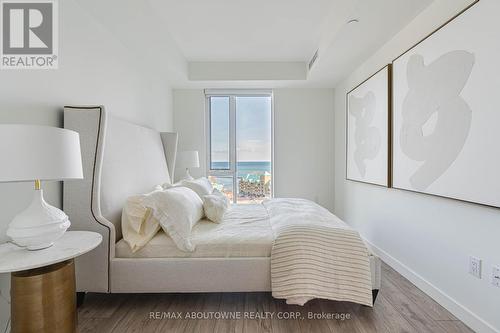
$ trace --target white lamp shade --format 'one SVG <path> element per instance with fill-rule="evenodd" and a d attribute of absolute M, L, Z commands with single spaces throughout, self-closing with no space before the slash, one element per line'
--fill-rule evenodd
<path fill-rule="evenodd" d="M 199 158 L 198 151 L 182 151 L 184 152 L 180 152 L 178 158 L 177 162 L 179 167 L 184 168 L 197 168 L 200 166 L 199 162 Z"/>
<path fill-rule="evenodd" d="M 0 154 L 1 158 L 0 169 L 0 182 L 14 182 L 40 180 L 55 180 L 78 179 L 83 178 L 79 134 L 70 130 L 46 126 L 11 124 L 0 124 Z"/>

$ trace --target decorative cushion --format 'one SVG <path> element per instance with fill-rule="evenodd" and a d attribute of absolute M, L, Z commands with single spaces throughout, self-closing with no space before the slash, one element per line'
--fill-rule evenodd
<path fill-rule="evenodd" d="M 224 216 L 227 210 L 229 209 L 230 205 L 229 199 L 222 193 L 216 189 L 214 189 L 212 194 L 207 195 L 203 196 L 203 206 L 206 217 L 212 221 L 216 223 L 222 222 Z"/>

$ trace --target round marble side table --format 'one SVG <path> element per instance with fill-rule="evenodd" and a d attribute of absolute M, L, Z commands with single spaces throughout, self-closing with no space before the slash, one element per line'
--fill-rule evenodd
<path fill-rule="evenodd" d="M 90 251 L 97 247 L 102 242 L 102 236 L 96 232 L 78 231 L 68 231 L 50 247 L 42 250 L 30 251 L 10 243 L 0 245 L 0 273 L 11 273 L 11 333 L 26 332 L 76 332 L 76 303 L 74 258 Z"/>

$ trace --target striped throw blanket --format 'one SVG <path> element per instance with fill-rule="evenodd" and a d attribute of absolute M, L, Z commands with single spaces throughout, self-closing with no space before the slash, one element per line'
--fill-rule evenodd
<path fill-rule="evenodd" d="M 324 208 L 310 201 L 302 199 L 270 199 L 262 202 L 268 212 L 275 239 L 271 255 L 271 273 L 272 293 L 273 297 L 285 299 L 288 304 L 297 304 L 302 305 L 311 299 L 318 298 L 354 302 L 372 307 L 371 275 L 370 270 L 369 255 L 365 245 L 357 232 Z"/>

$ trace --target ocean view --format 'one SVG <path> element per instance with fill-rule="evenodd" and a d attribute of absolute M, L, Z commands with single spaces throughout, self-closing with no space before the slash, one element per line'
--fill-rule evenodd
<path fill-rule="evenodd" d="M 255 180 L 259 179 L 260 175 L 262 175 L 266 172 L 271 173 L 271 161 L 254 161 L 250 162 L 237 162 L 237 172 L 238 178 L 249 179 L 255 178 Z M 217 170 L 223 170 L 229 168 L 229 162 L 212 162 L 212 169 Z"/>

